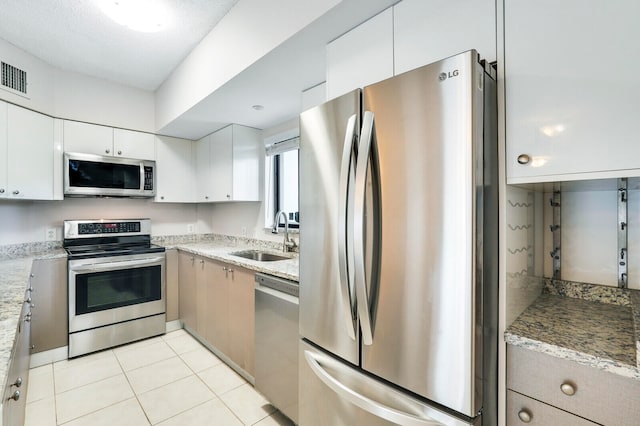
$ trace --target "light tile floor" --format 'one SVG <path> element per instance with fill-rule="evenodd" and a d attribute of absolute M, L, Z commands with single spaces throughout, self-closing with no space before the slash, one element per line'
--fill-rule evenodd
<path fill-rule="evenodd" d="M 182 329 L 165 335 L 74 359 L 45 365 L 30 370 L 25 422 L 26 426 L 81 426 L 150 425 L 225 425 L 292 426 L 291 422 L 277 410 L 245 380 Z"/>

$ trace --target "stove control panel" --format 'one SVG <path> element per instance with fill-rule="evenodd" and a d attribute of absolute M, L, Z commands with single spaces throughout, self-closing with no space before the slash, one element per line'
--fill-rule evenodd
<path fill-rule="evenodd" d="M 140 222 L 98 222 L 94 223 L 82 223 L 78 224 L 78 235 L 87 235 L 121 233 L 139 233 L 141 229 Z"/>
<path fill-rule="evenodd" d="M 121 220 L 84 220 L 64 221 L 64 239 L 70 239 L 85 238 L 107 236 L 144 235 L 151 235 L 151 225 L 149 219 L 123 219 Z"/>

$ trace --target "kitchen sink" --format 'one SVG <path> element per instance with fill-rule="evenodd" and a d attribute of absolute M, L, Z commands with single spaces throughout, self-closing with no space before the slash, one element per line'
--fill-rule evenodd
<path fill-rule="evenodd" d="M 243 251 L 233 252 L 229 254 L 231 255 L 248 259 L 258 261 L 266 262 L 273 261 L 288 260 L 291 258 L 286 256 L 275 254 L 270 252 L 266 252 L 258 250 L 245 250 Z"/>

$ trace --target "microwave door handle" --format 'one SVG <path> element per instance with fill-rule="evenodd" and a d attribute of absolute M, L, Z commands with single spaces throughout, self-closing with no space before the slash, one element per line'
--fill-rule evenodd
<path fill-rule="evenodd" d="M 165 259 L 161 257 L 154 257 L 156 258 L 138 260 L 111 262 L 93 264 L 73 266 L 69 266 L 70 271 L 85 273 L 86 272 L 97 272 L 121 269 L 133 267 L 142 267 L 156 265 Z"/>
<path fill-rule="evenodd" d="M 338 227 L 337 234 L 338 244 L 339 280 L 343 313 L 348 335 L 352 340 L 356 340 L 355 303 L 355 299 L 352 295 L 351 289 L 354 284 L 353 273 L 349 268 L 348 263 L 353 245 L 353 240 L 349 238 L 348 231 L 348 213 L 349 197 L 352 196 L 351 180 L 353 179 L 354 165 L 354 154 L 353 149 L 354 141 L 357 137 L 356 133 L 357 115 L 353 114 L 349 118 L 347 123 L 342 155 L 339 185 Z"/>

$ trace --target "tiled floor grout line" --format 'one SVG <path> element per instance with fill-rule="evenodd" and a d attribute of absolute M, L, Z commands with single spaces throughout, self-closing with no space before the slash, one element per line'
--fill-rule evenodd
<path fill-rule="evenodd" d="M 130 388 L 136 400 L 136 402 L 150 425 L 152 424 L 150 419 L 140 401 L 137 394 L 133 388 L 133 387 L 128 377 L 125 372 L 120 360 L 115 352 L 114 351 L 114 355 L 121 369 L 126 381 Z"/>

